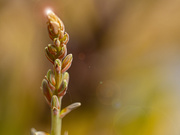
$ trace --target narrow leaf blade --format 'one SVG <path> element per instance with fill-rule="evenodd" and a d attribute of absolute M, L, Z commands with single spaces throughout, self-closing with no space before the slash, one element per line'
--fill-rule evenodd
<path fill-rule="evenodd" d="M 80 105 L 81 107 L 81 103 L 79 102 L 75 102 L 77 103 L 74 103 L 68 106 L 62 110 L 60 114 L 60 118 L 62 118 L 72 111 L 73 110 L 79 107 Z"/>

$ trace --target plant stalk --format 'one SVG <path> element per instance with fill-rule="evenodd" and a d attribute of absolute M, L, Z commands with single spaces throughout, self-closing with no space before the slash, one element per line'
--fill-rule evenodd
<path fill-rule="evenodd" d="M 61 110 L 61 105 L 62 97 L 59 97 L 59 105 L 60 107 L 57 112 L 54 112 L 53 108 L 51 108 L 51 135 L 61 135 L 62 120 L 59 116 L 59 114 Z"/>

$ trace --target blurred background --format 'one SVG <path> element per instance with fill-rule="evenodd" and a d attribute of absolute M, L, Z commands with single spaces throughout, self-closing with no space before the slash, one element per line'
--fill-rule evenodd
<path fill-rule="evenodd" d="M 47 60 L 44 54 L 44 49 L 47 44 L 52 43 L 48 36 L 46 24 L 45 9 L 50 8 L 62 19 L 70 36 L 70 40 L 68 44 L 68 53 L 72 53 L 74 58 L 72 66 L 69 70 L 70 76 L 70 81 L 68 91 L 66 95 L 63 99 L 63 107 L 78 101 L 82 103 L 82 106 L 68 115 L 63 120 L 63 132 L 68 131 L 70 135 L 180 135 L 180 21 L 180 1 L 176 0 L 74 0 L 0 0 L 0 135 L 29 135 L 32 127 L 38 130 L 50 132 L 50 110 L 44 98 L 40 89 L 41 82 L 49 68 L 52 68 L 52 64 Z"/>

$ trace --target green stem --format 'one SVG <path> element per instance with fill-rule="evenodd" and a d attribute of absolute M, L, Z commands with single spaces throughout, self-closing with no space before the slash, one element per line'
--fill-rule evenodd
<path fill-rule="evenodd" d="M 59 98 L 59 103 L 60 107 L 57 112 L 54 112 L 52 108 L 51 111 L 51 135 L 61 135 L 61 132 L 62 120 L 59 116 L 59 114 L 61 110 L 61 105 L 62 97 Z"/>

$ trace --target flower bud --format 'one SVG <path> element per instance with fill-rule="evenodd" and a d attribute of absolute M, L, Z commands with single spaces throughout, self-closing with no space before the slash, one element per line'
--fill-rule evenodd
<path fill-rule="evenodd" d="M 54 63 L 54 68 L 55 76 L 56 84 L 56 88 L 57 90 L 60 86 L 62 79 L 61 66 L 62 68 L 61 61 L 58 59 L 56 59 Z"/>
<path fill-rule="evenodd" d="M 63 42 L 66 46 L 69 40 L 69 35 L 66 31 L 64 37 L 64 38 L 62 42 Z"/>
<path fill-rule="evenodd" d="M 50 53 L 55 56 L 56 54 L 57 56 L 57 50 L 55 45 L 49 44 L 48 45 L 48 49 L 49 53 Z"/>
<path fill-rule="evenodd" d="M 49 52 L 48 47 L 45 47 L 45 54 L 47 58 L 50 62 L 54 64 L 54 56 Z"/>
<path fill-rule="evenodd" d="M 61 84 L 59 89 L 58 90 L 58 97 L 63 96 L 65 95 L 68 85 L 67 81 L 65 80 L 63 80 Z"/>
<path fill-rule="evenodd" d="M 42 90 L 45 97 L 49 105 L 51 103 L 51 99 L 52 95 L 50 88 L 48 86 L 48 81 L 45 79 L 43 79 L 42 83 L 41 87 L 42 85 Z"/>
<path fill-rule="evenodd" d="M 67 83 L 69 83 L 69 73 L 68 72 L 64 72 L 63 75 L 63 80 L 66 80 Z"/>
<path fill-rule="evenodd" d="M 53 111 L 54 115 L 58 115 L 58 114 L 60 107 L 59 101 L 57 96 L 55 95 L 53 95 L 52 98 L 51 103 L 51 107 Z"/>
<path fill-rule="evenodd" d="M 59 59 L 63 59 L 67 54 L 67 48 L 65 44 L 63 44 L 60 52 L 59 53 L 58 59 L 59 57 Z"/>
<path fill-rule="evenodd" d="M 55 86 L 56 81 L 55 83 L 55 77 L 52 70 L 50 68 L 47 73 L 47 80 L 50 81 L 51 84 Z"/>
<path fill-rule="evenodd" d="M 73 58 L 72 55 L 73 54 L 68 54 L 70 55 L 67 55 L 63 61 L 62 66 L 62 73 L 63 73 L 69 69 L 72 63 Z"/>
<path fill-rule="evenodd" d="M 53 40 L 53 39 L 59 37 L 57 38 L 61 38 L 60 39 L 64 37 L 65 28 L 63 23 L 52 11 L 47 13 L 48 23 L 47 22 L 48 26 L 48 29 L 50 38 Z"/>
<path fill-rule="evenodd" d="M 58 51 L 60 51 L 60 46 L 61 42 L 60 42 L 59 38 L 55 38 L 54 41 L 55 46 L 57 47 Z"/>

